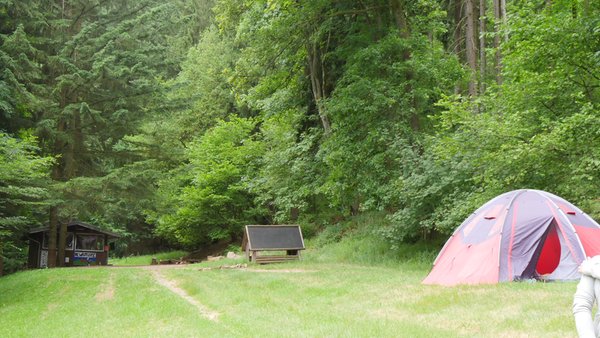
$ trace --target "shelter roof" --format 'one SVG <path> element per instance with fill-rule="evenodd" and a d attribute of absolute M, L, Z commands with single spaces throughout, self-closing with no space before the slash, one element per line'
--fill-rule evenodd
<path fill-rule="evenodd" d="M 305 248 L 304 242 L 301 230 L 299 225 L 246 225 L 242 245 L 243 251 L 247 248 L 250 250 L 304 250 Z"/>
<path fill-rule="evenodd" d="M 75 220 L 68 223 L 66 229 L 71 230 L 76 227 L 80 227 L 85 228 L 92 231 L 107 235 L 107 236 L 115 238 L 120 238 L 120 235 L 106 230 L 100 229 L 99 227 L 83 222 Z M 48 231 L 50 226 L 43 226 L 45 227 L 40 227 L 32 229 L 28 232 L 31 234 Z"/>

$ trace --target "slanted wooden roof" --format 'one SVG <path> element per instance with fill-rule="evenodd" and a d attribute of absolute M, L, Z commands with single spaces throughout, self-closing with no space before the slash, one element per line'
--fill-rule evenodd
<path fill-rule="evenodd" d="M 246 225 L 242 245 L 243 251 L 247 248 L 252 251 L 265 250 L 269 250 L 273 251 L 280 250 L 304 250 L 305 246 L 301 230 L 299 225 Z"/>
<path fill-rule="evenodd" d="M 67 224 L 67 231 L 72 231 L 78 227 L 83 228 L 106 235 L 110 237 L 116 238 L 120 238 L 120 235 L 106 230 L 101 229 L 95 226 L 79 221 L 72 221 Z M 29 233 L 31 234 L 48 231 L 50 226 L 45 226 L 30 230 Z"/>

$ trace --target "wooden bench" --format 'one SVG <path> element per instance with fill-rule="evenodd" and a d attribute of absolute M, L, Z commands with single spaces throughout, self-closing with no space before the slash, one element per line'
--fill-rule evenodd
<path fill-rule="evenodd" d="M 246 254 L 246 258 L 253 262 L 260 264 L 278 263 L 288 261 L 299 260 L 300 256 L 300 250 L 304 250 L 305 248 L 300 227 L 297 225 L 246 225 L 244 236 L 242 243 L 242 249 Z M 261 254 L 264 252 L 285 252 L 285 254 Z"/>
<path fill-rule="evenodd" d="M 285 255 L 273 255 L 269 254 L 265 255 L 260 254 L 265 251 L 250 251 L 249 257 L 248 257 L 250 261 L 260 264 L 277 263 L 298 260 L 300 259 L 300 250 L 287 250 Z"/>

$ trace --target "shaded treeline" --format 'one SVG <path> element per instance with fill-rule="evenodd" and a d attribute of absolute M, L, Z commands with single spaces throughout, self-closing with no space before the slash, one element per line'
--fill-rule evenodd
<path fill-rule="evenodd" d="M 55 236 L 50 236 L 50 247 L 64 247 L 65 225 L 71 218 L 83 220 L 125 235 L 117 250 L 124 254 L 168 244 L 190 248 L 238 237 L 243 224 L 299 222 L 317 230 L 359 213 L 374 212 L 385 215 L 378 232 L 392 244 L 448 234 L 481 203 L 499 193 L 519 188 L 545 189 L 571 200 L 595 217 L 600 216 L 600 4 L 587 1 L 424 0 L 306 1 L 151 1 L 6 1 L 0 4 L 0 118 L 5 156 L 0 161 L 8 169 L 0 181 L 0 252 L 18 265 L 23 235 L 32 225 L 49 224 Z M 16 157 L 24 170 L 14 167 Z M 53 255 L 63 262 L 60 250 Z"/>

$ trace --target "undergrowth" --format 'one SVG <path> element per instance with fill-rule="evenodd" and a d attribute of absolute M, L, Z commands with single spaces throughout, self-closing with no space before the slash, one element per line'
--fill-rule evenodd
<path fill-rule="evenodd" d="M 423 242 L 411 243 L 392 243 L 384 239 L 381 235 L 381 229 L 389 226 L 389 221 L 384 213 L 366 213 L 335 224 L 328 226 L 315 236 L 307 241 L 307 251 L 304 259 L 311 261 L 325 262 L 356 263 L 366 265 L 378 265 L 391 266 L 404 263 L 426 266 L 431 265 L 441 247 L 439 243 L 427 243 Z"/>

